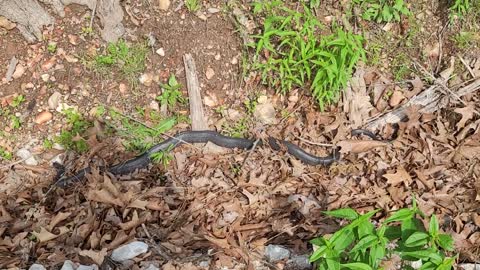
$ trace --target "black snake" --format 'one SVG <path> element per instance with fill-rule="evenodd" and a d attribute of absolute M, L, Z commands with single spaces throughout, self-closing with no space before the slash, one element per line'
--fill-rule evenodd
<path fill-rule="evenodd" d="M 124 175 L 132 173 L 139 169 L 145 168 L 152 163 L 152 156 L 156 153 L 164 151 L 170 151 L 184 143 L 205 143 L 210 142 L 216 145 L 227 148 L 235 148 L 248 150 L 253 148 L 256 145 L 260 146 L 263 142 L 255 139 L 236 138 L 222 135 L 214 131 L 187 131 L 181 132 L 154 146 L 141 155 L 134 158 L 110 167 L 103 166 L 98 168 L 101 171 L 107 171 L 114 175 Z M 319 165 L 328 166 L 340 159 L 340 155 L 339 148 L 335 148 L 330 155 L 323 157 L 316 156 L 309 153 L 298 146 L 290 142 L 269 137 L 268 144 L 272 149 L 277 151 L 283 148 L 291 155 L 309 165 Z M 57 176 L 56 186 L 64 188 L 72 183 L 81 181 L 92 169 L 91 167 L 86 167 L 70 177 L 61 172 Z M 370 131 L 362 129 L 355 129 L 350 133 L 354 136 L 365 135 L 374 140 L 384 141 L 383 139 L 374 134 Z"/>

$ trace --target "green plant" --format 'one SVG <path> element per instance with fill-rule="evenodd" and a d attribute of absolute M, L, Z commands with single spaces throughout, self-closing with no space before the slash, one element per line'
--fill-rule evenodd
<path fill-rule="evenodd" d="M 52 54 L 54 54 L 56 52 L 57 48 L 57 44 L 53 42 L 49 43 L 48 43 L 47 47 L 47 51 Z"/>
<path fill-rule="evenodd" d="M 10 152 L 1 147 L 0 148 L 0 157 L 6 160 L 11 160 L 13 158 L 13 154 Z"/>
<path fill-rule="evenodd" d="M 156 100 L 160 102 L 161 105 L 166 105 L 171 109 L 175 107 L 177 103 L 183 104 L 187 103 L 185 98 L 180 90 L 181 86 L 177 81 L 174 75 L 172 74 L 169 78 L 168 83 L 166 84 L 161 84 L 162 90 L 163 90 L 161 95 L 156 97 Z"/>
<path fill-rule="evenodd" d="M 13 129 L 17 129 L 21 127 L 21 122 L 20 118 L 14 115 L 10 115 L 11 125 L 11 126 Z"/>
<path fill-rule="evenodd" d="M 253 36 L 255 43 L 251 45 L 256 48 L 253 69 L 261 71 L 262 82 L 267 84 L 281 93 L 285 93 L 295 87 L 301 87 L 308 85 L 319 105 L 322 110 L 325 104 L 335 102 L 341 89 L 345 87 L 357 62 L 361 59 L 365 59 L 362 37 L 345 31 L 337 26 L 333 26 L 332 34 L 320 36 L 323 26 L 307 7 L 303 8 L 303 13 L 292 10 L 282 5 L 280 1 L 255 3 L 254 10 L 258 12 L 266 12 L 263 32 L 259 35 Z"/>
<path fill-rule="evenodd" d="M 93 33 L 93 29 L 92 27 L 84 26 L 86 27 L 82 27 L 81 32 L 81 34 L 87 36 L 91 36 Z"/>
<path fill-rule="evenodd" d="M 471 2 L 470 0 L 455 0 L 453 4 L 449 9 L 449 14 L 450 20 L 454 20 L 454 18 L 462 18 L 470 12 L 472 7 Z"/>
<path fill-rule="evenodd" d="M 199 0 L 186 0 L 185 3 L 185 4 L 187 8 L 190 12 L 195 12 L 199 10 L 201 6 Z"/>
<path fill-rule="evenodd" d="M 168 153 L 173 149 L 173 145 L 170 145 L 165 151 L 161 151 L 154 153 L 150 156 L 151 160 L 155 163 L 160 163 L 165 167 L 167 167 L 169 163 L 173 158 L 172 154 Z"/>
<path fill-rule="evenodd" d="M 244 138 L 248 130 L 248 119 L 244 117 L 232 124 L 229 123 L 225 123 L 222 127 L 223 131 L 229 136 L 237 138 Z"/>
<path fill-rule="evenodd" d="M 51 140 L 47 138 L 45 138 L 43 142 L 43 148 L 46 149 L 52 149 L 54 144 L 55 143 Z"/>
<path fill-rule="evenodd" d="M 15 97 L 10 105 L 11 107 L 15 108 L 19 106 L 24 102 L 26 101 L 26 99 L 24 95 L 19 95 Z"/>
<path fill-rule="evenodd" d="M 458 48 L 465 50 L 480 44 L 480 36 L 477 32 L 469 31 L 461 31 L 458 33 L 452 38 Z"/>
<path fill-rule="evenodd" d="M 109 43 L 104 53 L 96 56 L 93 65 L 96 70 L 100 72 L 105 72 L 109 67 L 116 66 L 121 72 L 123 76 L 131 82 L 135 82 L 139 74 L 144 70 L 146 55 L 148 51 L 145 43 L 140 43 L 128 45 L 125 41 L 121 40 L 115 43 Z"/>
<path fill-rule="evenodd" d="M 410 59 L 405 53 L 401 52 L 397 54 L 396 54 L 393 59 L 391 63 L 391 66 L 395 81 L 399 81 L 404 80 L 412 73 L 411 67 L 411 63 Z"/>
<path fill-rule="evenodd" d="M 394 255 L 400 256 L 403 265 L 401 269 L 413 269 L 407 262 L 422 260 L 422 265 L 420 269 L 425 270 L 429 269 L 446 270 L 451 269 L 456 257 L 448 257 L 449 252 L 453 250 L 453 238 L 447 234 L 440 233 L 438 221 L 435 215 L 430 218 L 429 227 L 425 229 L 419 217 L 426 217 L 418 208 L 414 200 L 412 208 L 401 209 L 394 212 L 380 224 L 372 222 L 371 218 L 380 210 L 374 210 L 362 215 L 349 208 L 324 212 L 329 216 L 352 221 L 330 236 L 325 236 L 314 239 L 310 242 L 317 247 L 310 258 L 310 262 L 316 262 L 319 269 L 380 269 L 382 262 Z"/>
<path fill-rule="evenodd" d="M 404 2 L 404 0 L 353 0 L 353 4 L 359 5 L 362 11 L 362 18 L 369 21 L 375 21 L 378 23 L 394 21 L 400 21 L 401 15 L 410 16 L 411 13 Z"/>
<path fill-rule="evenodd" d="M 66 121 L 69 127 L 61 131 L 59 136 L 55 137 L 54 141 L 58 143 L 67 149 L 76 151 L 80 153 L 86 152 L 88 150 L 88 146 L 84 138 L 81 137 L 92 124 L 84 119 L 82 115 L 73 109 L 69 108 L 62 111 L 62 112 L 66 117 Z"/>
<path fill-rule="evenodd" d="M 244 105 L 246 109 L 247 114 L 249 115 L 253 115 L 254 111 L 255 111 L 256 107 L 258 104 L 257 98 L 250 98 L 244 101 Z"/>

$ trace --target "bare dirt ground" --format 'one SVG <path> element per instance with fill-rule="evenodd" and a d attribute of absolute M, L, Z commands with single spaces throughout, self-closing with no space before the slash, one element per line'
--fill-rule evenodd
<path fill-rule="evenodd" d="M 400 107 L 434 83 L 428 74 L 438 77 L 445 69 L 453 77 L 447 84 L 453 91 L 478 80 L 480 73 L 479 42 L 462 48 L 453 38 L 463 27 L 458 25 L 447 26 L 443 5 L 418 0 L 410 5 L 415 14 L 412 20 L 378 26 L 369 22 L 352 20 L 350 28 L 365 32 L 368 61 L 357 68 L 351 84 L 336 104 L 321 112 L 306 89 L 296 89 L 283 96 L 259 83 L 259 74 L 248 71 L 249 52 L 242 37 L 242 24 L 236 21 L 233 9 L 240 9 L 253 27 L 252 34 L 260 29 L 259 19 L 250 14 L 249 4 L 239 2 L 203 1 L 199 14 L 190 13 L 179 1 L 172 1 L 167 11 L 160 10 L 154 1 L 122 1 L 126 31 L 124 38 L 131 44 L 148 43 L 144 69 L 133 77 L 126 77 L 117 69 L 98 70 L 91 61 L 107 47 L 97 31 L 99 22 L 94 19 L 92 33 L 88 31 L 92 11 L 80 5 L 67 5 L 64 18 L 56 17 L 55 25 L 43 30 L 44 41 L 28 44 L 17 29 L 0 28 L 0 154 L 0 269 L 28 268 L 32 263 L 41 263 L 49 269 L 59 269 L 66 259 L 83 264 L 114 265 L 107 256 L 112 250 L 136 238 L 151 245 L 148 252 L 118 267 L 122 269 L 145 269 L 150 264 L 167 269 L 283 269 L 283 262 L 272 265 L 263 258 L 267 244 L 285 245 L 299 255 L 311 252 L 310 238 L 339 229 L 335 220 L 325 217 L 321 211 L 349 207 L 362 211 L 383 208 L 384 213 L 410 205 L 414 196 L 425 215 L 438 214 L 442 230 L 453 235 L 460 261 L 480 262 L 480 142 L 479 93 L 475 90 L 459 99 L 444 89 L 443 109 L 422 114 L 419 107 L 408 108 L 408 121 L 399 123 L 398 138 L 391 143 L 378 145 L 367 139 L 354 139 L 349 135 L 351 129 L 365 126 L 372 119 Z M 165 117 L 175 114 L 188 118 L 188 106 L 183 104 L 165 112 L 155 99 L 162 93 L 159 83 L 166 83 L 171 74 L 175 74 L 183 94 L 187 96 L 183 55 L 191 53 L 195 60 L 209 126 L 227 134 L 237 133 L 250 137 L 273 136 L 294 142 L 314 154 L 323 155 L 331 151 L 318 143 L 342 145 L 342 160 L 328 168 L 308 166 L 283 153 L 260 147 L 251 152 L 187 145 L 175 150 L 168 165 L 157 164 L 151 169 L 121 179 L 94 171 L 85 183 L 47 193 L 57 172 L 51 163 L 62 158 L 68 172 L 88 165 L 115 164 L 139 154 L 124 145 L 125 138 L 109 133 L 110 114 L 98 115 L 98 107 L 115 108 L 123 115 L 149 126 L 156 121 L 149 114 L 152 110 Z M 97 128 L 87 137 L 88 151 L 78 154 L 54 144 L 55 138 L 69 123 L 60 108 L 73 106 Z M 326 23 L 346 12 L 336 1 L 326 1 L 316 15 Z M 19 61 L 11 82 L 5 78 L 13 56 Z M 189 129 L 190 123 L 185 119 L 166 133 L 170 134 Z M 392 128 L 388 125 L 378 131 L 385 137 L 391 136 Z M 246 103 L 255 101 L 256 107 L 250 110 Z M 274 115 L 263 113 L 268 109 L 273 105 Z M 26 157 L 17 153 L 22 149 L 29 153 Z M 26 100 L 15 104 L 21 94 Z"/>

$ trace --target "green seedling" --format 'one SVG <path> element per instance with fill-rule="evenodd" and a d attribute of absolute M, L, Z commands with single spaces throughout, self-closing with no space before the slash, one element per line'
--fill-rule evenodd
<path fill-rule="evenodd" d="M 171 146 L 170 144 L 169 148 L 164 151 L 161 151 L 154 153 L 150 156 L 151 160 L 155 163 L 160 163 L 165 167 L 167 167 L 169 163 L 173 158 L 172 154 L 169 153 L 173 148 L 172 144 Z"/>
<path fill-rule="evenodd" d="M 402 15 L 406 16 L 410 16 L 411 14 L 410 10 L 407 7 L 404 0 L 353 0 L 353 4 L 359 5 L 362 11 L 362 18 L 369 21 L 374 21 L 378 23 L 383 23 L 393 21 L 399 22 Z"/>
<path fill-rule="evenodd" d="M 54 141 L 51 140 L 47 138 L 44 139 L 42 144 L 44 149 L 49 150 L 47 149 L 52 149 L 54 144 Z"/>
<path fill-rule="evenodd" d="M 162 93 L 161 95 L 156 97 L 156 100 L 160 102 L 161 105 L 166 105 L 171 109 L 173 109 L 177 104 L 177 103 L 181 104 L 185 104 L 187 100 L 185 98 L 180 90 L 181 86 L 177 81 L 174 75 L 172 74 L 169 78 L 168 83 L 166 84 L 161 84 L 162 89 Z"/>
<path fill-rule="evenodd" d="M 19 129 L 21 126 L 21 122 L 20 118 L 14 115 L 10 115 L 11 125 L 12 128 L 15 129 Z"/>
<path fill-rule="evenodd" d="M 201 6 L 199 0 L 186 0 L 185 2 L 186 8 L 187 6 L 188 11 L 192 12 L 196 12 L 196 11 L 200 10 Z"/>
<path fill-rule="evenodd" d="M 80 137 L 93 125 L 84 119 L 82 115 L 70 107 L 69 109 L 64 110 L 61 112 L 65 115 L 68 128 L 62 130 L 59 136 L 55 137 L 54 141 L 58 143 L 67 149 L 76 151 L 82 153 L 88 151 L 88 145 L 84 138 Z"/>
<path fill-rule="evenodd" d="M 13 158 L 13 154 L 10 152 L 1 147 L 0 148 L 0 158 L 7 160 L 11 160 Z"/>
<path fill-rule="evenodd" d="M 54 54 L 56 52 L 57 48 L 57 44 L 53 42 L 51 44 L 50 42 L 47 46 L 47 51 L 52 54 Z"/>
<path fill-rule="evenodd" d="M 26 101 L 26 99 L 24 95 L 19 95 L 15 97 L 10 105 L 13 108 L 15 108 L 19 106 L 24 102 Z"/>

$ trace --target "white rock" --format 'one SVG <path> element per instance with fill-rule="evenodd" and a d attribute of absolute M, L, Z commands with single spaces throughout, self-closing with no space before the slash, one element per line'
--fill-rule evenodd
<path fill-rule="evenodd" d="M 39 264 L 34 264 L 30 266 L 29 270 L 46 270 L 46 269 L 43 265 Z"/>
<path fill-rule="evenodd" d="M 156 50 L 156 53 L 161 56 L 163 56 L 161 57 L 165 56 L 165 52 L 164 48 L 160 48 Z"/>
<path fill-rule="evenodd" d="M 50 109 L 54 110 L 58 107 L 59 103 L 59 101 L 62 95 L 58 92 L 54 92 L 49 98 L 48 101 L 48 105 Z"/>
<path fill-rule="evenodd" d="M 275 262 L 289 258 L 290 254 L 290 251 L 287 249 L 281 246 L 275 245 L 268 245 L 265 249 L 265 255 L 266 257 L 269 261 L 274 263 Z"/>
<path fill-rule="evenodd" d="M 309 256 L 307 255 L 300 255 L 298 256 L 294 256 L 287 261 L 286 268 L 290 269 L 303 270 L 312 269 L 312 266 L 309 261 Z"/>
<path fill-rule="evenodd" d="M 50 164 L 58 163 L 59 164 L 63 164 L 64 157 L 65 155 L 64 153 L 60 153 L 50 160 Z"/>
<path fill-rule="evenodd" d="M 274 107 L 273 104 L 269 103 L 264 103 L 266 104 L 258 104 L 255 109 L 254 114 L 254 115 L 261 123 L 266 124 L 272 124 L 276 123 L 276 117 L 275 119 L 276 112 Z"/>
<path fill-rule="evenodd" d="M 170 0 L 158 0 L 159 6 L 160 9 L 164 11 L 168 10 L 168 9 L 170 5 Z"/>
<path fill-rule="evenodd" d="M 220 9 L 216 8 L 209 8 L 207 9 L 208 13 L 213 14 L 220 12 Z"/>
<path fill-rule="evenodd" d="M 17 156 L 23 160 L 26 165 L 35 166 L 39 164 L 33 155 L 29 150 L 22 148 L 23 149 L 19 149 L 16 153 Z"/>
<path fill-rule="evenodd" d="M 480 270 L 480 264 L 472 264 L 464 263 L 466 264 L 461 264 L 457 265 L 460 267 L 457 269 L 470 270 Z"/>
<path fill-rule="evenodd" d="M 19 64 L 16 67 L 16 68 L 13 74 L 12 73 L 12 78 L 17 79 L 19 78 L 25 73 L 26 69 L 23 65 Z"/>
<path fill-rule="evenodd" d="M 70 260 L 66 260 L 63 265 L 61 269 L 59 270 L 74 270 L 76 269 L 76 265 L 71 261 Z"/>
<path fill-rule="evenodd" d="M 52 148 L 58 150 L 65 150 L 65 148 L 61 145 L 57 143 L 54 143 Z"/>
<path fill-rule="evenodd" d="M 92 264 L 92 265 L 87 266 L 85 265 L 79 265 L 79 267 L 75 270 L 97 270 L 99 269 L 97 265 Z"/>
<path fill-rule="evenodd" d="M 43 74 L 42 73 L 41 78 L 44 82 L 48 82 L 50 78 L 50 75 L 48 74 Z"/>
<path fill-rule="evenodd" d="M 149 73 L 145 73 L 141 75 L 139 79 L 140 83 L 141 83 L 146 86 L 151 86 L 153 79 L 153 75 Z"/>
<path fill-rule="evenodd" d="M 205 74 L 207 79 L 210 80 L 215 74 L 214 70 L 212 68 L 208 67 L 206 70 L 206 73 Z"/>
<path fill-rule="evenodd" d="M 115 261 L 120 262 L 128 260 L 133 258 L 148 251 L 148 245 L 142 242 L 138 241 L 134 241 L 126 245 L 124 245 L 116 249 L 112 252 L 111 258 Z"/>
<path fill-rule="evenodd" d="M 155 111 L 159 111 L 160 109 L 158 102 L 154 100 L 152 100 L 149 105 L 150 108 Z"/>
<path fill-rule="evenodd" d="M 145 270 L 161 270 L 159 268 L 152 264 L 151 264 L 147 267 L 143 269 Z"/>

